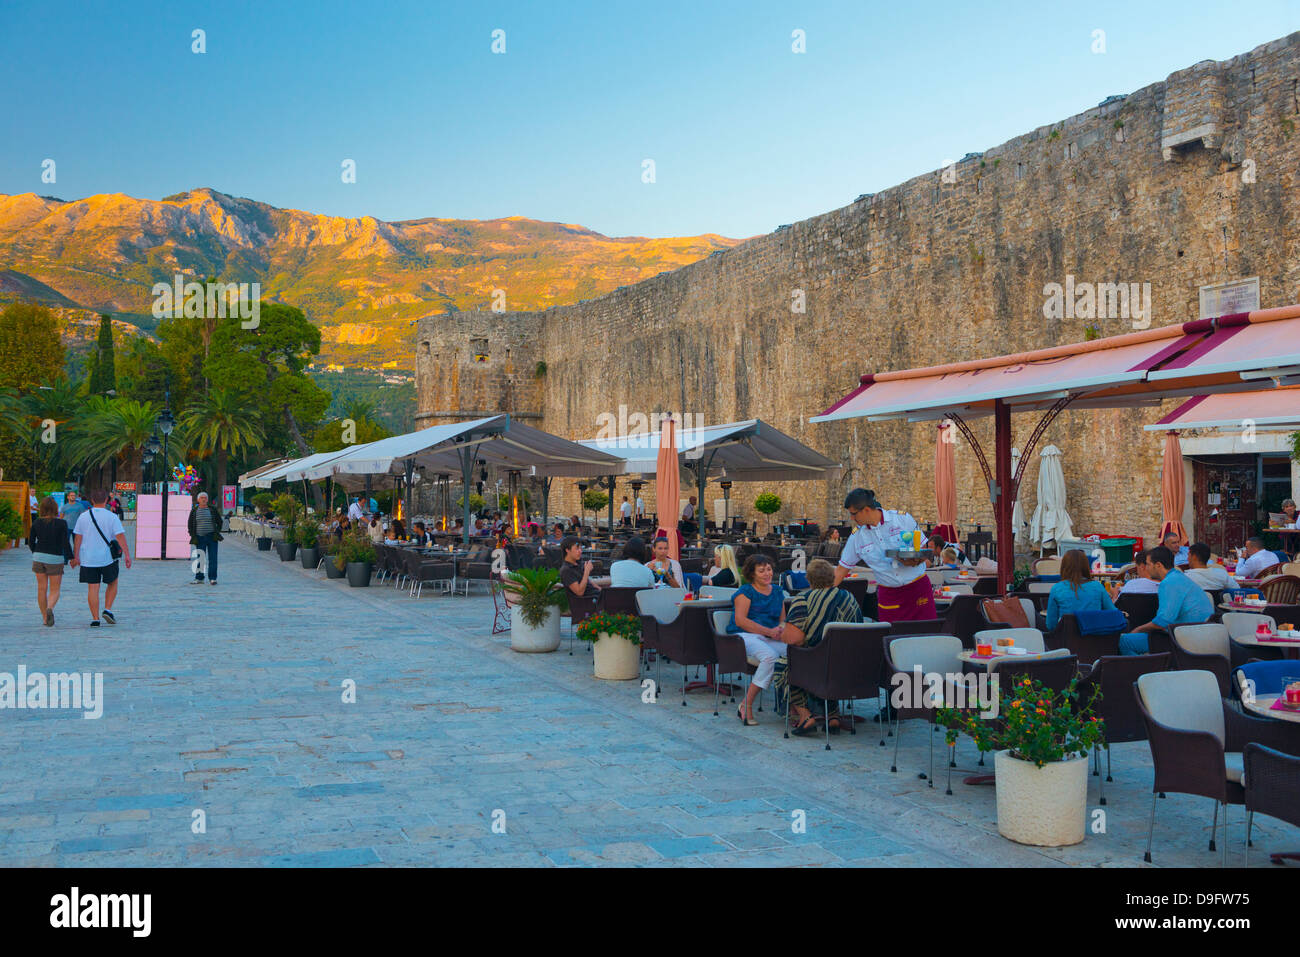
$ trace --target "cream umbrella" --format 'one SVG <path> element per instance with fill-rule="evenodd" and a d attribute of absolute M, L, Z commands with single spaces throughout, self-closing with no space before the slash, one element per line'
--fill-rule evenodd
<path fill-rule="evenodd" d="M 1030 540 L 1041 547 L 1050 542 L 1059 542 L 1073 537 L 1072 521 L 1066 509 L 1066 493 L 1064 476 L 1061 464 L 1061 451 L 1053 445 L 1047 445 L 1040 454 L 1040 468 L 1037 491 L 1038 500 L 1030 525 Z"/>

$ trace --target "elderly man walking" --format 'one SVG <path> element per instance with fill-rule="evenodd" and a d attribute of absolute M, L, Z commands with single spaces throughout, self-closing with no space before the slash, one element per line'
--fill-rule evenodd
<path fill-rule="evenodd" d="M 211 585 L 217 585 L 218 557 L 218 544 L 222 539 L 220 532 L 222 525 L 222 515 L 216 507 L 209 504 L 209 495 L 205 492 L 199 492 L 196 504 L 192 509 L 187 522 L 190 539 L 190 544 L 196 548 L 201 556 L 195 567 L 195 577 L 192 584 L 202 584 L 204 580 L 204 565 Z"/>

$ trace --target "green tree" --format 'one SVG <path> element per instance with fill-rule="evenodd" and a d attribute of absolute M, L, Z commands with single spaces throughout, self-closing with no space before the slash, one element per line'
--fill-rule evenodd
<path fill-rule="evenodd" d="M 107 314 L 101 314 L 97 345 L 91 364 L 91 372 L 88 391 L 93 395 L 105 395 L 116 391 L 116 380 L 114 346 L 111 316 Z"/>
<path fill-rule="evenodd" d="M 11 390 L 0 395 L 0 433 L 6 433 L 0 442 L 7 438 L 31 450 L 29 468 L 34 480 L 52 475 L 63 463 L 61 439 L 67 436 L 66 426 L 74 419 L 83 404 L 78 387 L 64 378 L 47 385 L 40 386 L 23 395 Z"/>
<path fill-rule="evenodd" d="M 582 506 L 585 511 L 599 512 L 607 506 L 610 498 L 606 492 L 590 489 L 582 494 Z"/>
<path fill-rule="evenodd" d="M 59 325 L 48 308 L 34 304 L 12 303 L 0 310 L 0 389 L 9 389 L 24 393 L 42 384 L 63 378 L 65 351 L 61 341 Z"/>
<path fill-rule="evenodd" d="M 227 467 L 231 454 L 255 450 L 263 444 L 264 436 L 261 426 L 261 415 L 252 402 L 228 390 L 214 388 L 189 408 L 181 423 L 187 431 L 186 444 L 205 454 L 211 454 L 215 461 L 215 487 L 218 494 L 226 481 Z"/>
<path fill-rule="evenodd" d="M 131 399 L 90 396 L 68 429 L 67 445 L 60 448 L 70 466 L 79 466 L 82 471 L 110 469 L 110 479 L 115 481 L 118 465 L 133 458 L 143 471 L 141 458 L 144 445 L 153 432 L 160 409 L 151 403 L 142 403 Z M 181 442 L 170 442 L 168 452 L 173 461 L 163 465 L 169 469 L 184 448 Z"/>
<path fill-rule="evenodd" d="M 119 396 L 143 402 L 151 402 L 161 405 L 164 398 L 164 387 L 167 374 L 171 372 L 173 381 L 180 381 L 160 346 L 151 339 L 141 337 L 130 340 L 120 356 L 116 356 L 115 361 L 118 382 L 117 391 Z"/>
<path fill-rule="evenodd" d="M 212 336 L 210 352 L 201 369 L 212 386 L 256 397 L 264 424 L 282 423 L 289 439 L 299 455 L 308 455 L 310 450 L 303 434 L 320 420 L 332 398 L 305 373 L 308 362 L 320 351 L 320 332 L 298 308 L 282 304 L 268 303 L 261 306 L 257 328 L 245 329 L 237 317 L 219 321 Z"/>
<path fill-rule="evenodd" d="M 383 426 L 365 418 L 354 419 L 355 429 L 354 442 L 348 443 L 343 440 L 343 420 L 335 420 L 322 424 L 312 435 L 312 447 L 317 452 L 339 451 L 349 447 L 374 441 L 391 436 L 393 433 Z"/>

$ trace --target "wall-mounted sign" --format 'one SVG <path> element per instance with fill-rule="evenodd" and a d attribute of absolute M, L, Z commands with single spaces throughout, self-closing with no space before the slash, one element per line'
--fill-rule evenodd
<path fill-rule="evenodd" d="M 1260 286 L 1258 277 L 1243 279 L 1200 287 L 1199 315 L 1202 319 L 1253 311 L 1260 309 Z"/>

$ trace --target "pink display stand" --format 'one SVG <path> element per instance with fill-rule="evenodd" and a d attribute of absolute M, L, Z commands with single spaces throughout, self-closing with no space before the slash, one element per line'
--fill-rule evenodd
<path fill-rule="evenodd" d="M 162 496 L 158 494 L 137 496 L 135 559 L 161 559 L 162 525 Z M 168 496 L 167 558 L 188 560 L 190 556 L 189 534 L 187 525 L 189 513 L 193 505 L 191 496 L 178 494 Z"/>

